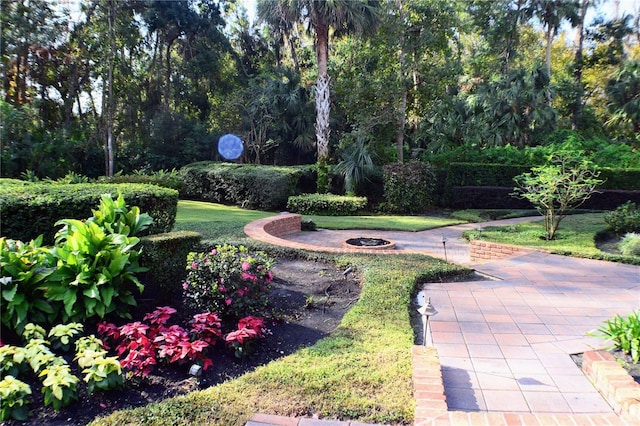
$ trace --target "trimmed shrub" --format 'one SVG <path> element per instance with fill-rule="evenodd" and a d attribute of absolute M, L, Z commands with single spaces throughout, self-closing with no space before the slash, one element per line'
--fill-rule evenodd
<path fill-rule="evenodd" d="M 640 234 L 636 233 L 627 233 L 623 239 L 619 244 L 619 248 L 621 252 L 624 256 L 640 256 Z"/>
<path fill-rule="evenodd" d="M 416 161 L 412 161 L 405 164 L 399 163 L 389 164 L 384 167 L 383 172 L 385 204 L 384 202 L 383 210 L 395 213 L 420 213 L 427 209 L 433 202 L 433 194 L 435 186 L 435 173 L 429 164 Z"/>
<path fill-rule="evenodd" d="M 97 178 L 97 181 L 101 183 L 109 183 L 113 184 L 130 183 L 149 184 L 176 190 L 181 192 L 183 185 L 182 176 L 177 172 L 175 173 L 168 173 L 164 174 L 162 173 L 150 175 L 137 174 L 131 175 L 117 175 L 110 178 L 104 177 Z"/>
<path fill-rule="evenodd" d="M 516 198 L 510 195 L 513 193 L 513 187 L 466 186 L 458 186 L 451 188 L 449 201 L 446 204 L 448 208 L 457 209 L 530 209 L 534 207 L 526 200 Z M 611 210 L 625 201 L 630 199 L 635 200 L 640 204 L 640 191 L 599 190 L 590 197 L 581 207 L 582 209 L 601 210 Z"/>
<path fill-rule="evenodd" d="M 619 235 L 626 233 L 640 232 L 640 210 L 635 203 L 628 201 L 627 202 L 619 206 L 614 210 L 605 214 L 604 220 L 610 230 Z"/>
<path fill-rule="evenodd" d="M 346 216 L 353 215 L 366 207 L 367 203 L 366 197 L 347 196 L 342 196 L 330 194 L 305 194 L 303 195 L 289 197 L 287 204 L 287 209 L 292 212 L 307 215 L 342 216 Z"/>
<path fill-rule="evenodd" d="M 308 181 L 309 177 L 304 175 L 312 175 L 314 166 L 279 167 L 259 165 L 210 162 L 201 162 L 188 165 L 181 169 L 184 185 L 181 195 L 186 198 L 236 205 L 244 208 L 265 210 L 270 211 L 283 209 L 286 205 L 288 197 L 298 193 L 297 188 L 298 182 L 302 180 Z"/>
<path fill-rule="evenodd" d="M 100 201 L 103 194 L 123 195 L 128 206 L 136 206 L 153 217 L 153 224 L 146 230 L 145 235 L 170 231 L 174 223 L 177 210 L 178 191 L 152 185 L 138 184 L 62 184 L 32 183 L 28 185 L 0 185 L 0 216 L 2 220 L 1 234 L 15 240 L 29 241 L 43 234 L 45 244 L 52 244 L 56 232 L 55 223 L 62 219 L 82 219 L 92 216 L 92 210 Z"/>
<path fill-rule="evenodd" d="M 195 250 L 201 240 L 201 236 L 198 232 L 184 231 L 172 232 L 152 235 L 141 238 L 140 243 L 141 255 L 139 259 L 140 265 L 150 270 L 140 275 L 140 279 L 145 285 L 145 298 L 152 298 L 155 303 L 168 303 L 175 296 L 181 296 L 182 286 L 186 276 L 185 266 L 188 253 Z"/>

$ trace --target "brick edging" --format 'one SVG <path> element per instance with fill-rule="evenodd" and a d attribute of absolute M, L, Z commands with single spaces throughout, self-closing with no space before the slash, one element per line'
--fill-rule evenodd
<path fill-rule="evenodd" d="M 636 383 L 628 373 L 615 359 L 613 355 L 606 351 L 599 350 L 584 352 L 583 357 L 582 370 L 588 378 L 612 407 L 616 413 L 623 417 L 636 420 L 640 419 L 640 384 Z"/>
<path fill-rule="evenodd" d="M 416 403 L 414 418 L 414 425 L 427 424 L 437 417 L 447 413 L 447 405 L 440 363 L 437 350 L 432 347 L 414 345 L 412 349 L 413 381 L 414 399 Z"/>

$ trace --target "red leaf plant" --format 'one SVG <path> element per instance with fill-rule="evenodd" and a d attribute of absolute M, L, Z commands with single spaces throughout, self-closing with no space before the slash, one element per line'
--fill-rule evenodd
<path fill-rule="evenodd" d="M 143 321 L 148 321 L 151 325 L 138 321 L 118 327 L 111 323 L 101 322 L 98 326 L 98 332 L 105 341 L 117 345 L 115 349 L 122 367 L 128 371 L 134 377 L 143 377 L 148 375 L 158 360 L 165 360 L 170 363 L 177 362 L 181 364 L 188 360 L 201 362 L 204 370 L 213 364 L 211 360 L 205 356 L 206 349 L 214 345 L 221 336 L 221 323 L 217 313 L 204 313 L 195 315 L 190 322 L 191 328 L 189 332 L 177 325 L 166 326 L 176 310 L 165 305 L 143 316 Z"/>

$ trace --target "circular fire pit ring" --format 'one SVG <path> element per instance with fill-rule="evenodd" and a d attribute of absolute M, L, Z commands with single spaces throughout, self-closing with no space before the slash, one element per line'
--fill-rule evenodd
<path fill-rule="evenodd" d="M 342 247 L 346 248 L 364 250 L 385 250 L 394 249 L 397 244 L 393 241 L 375 237 L 354 237 L 346 240 L 342 242 Z"/>

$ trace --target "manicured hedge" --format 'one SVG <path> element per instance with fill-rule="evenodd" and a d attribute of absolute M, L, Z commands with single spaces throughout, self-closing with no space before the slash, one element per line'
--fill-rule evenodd
<path fill-rule="evenodd" d="M 330 194 L 306 194 L 302 195 L 289 197 L 287 205 L 287 209 L 292 212 L 307 215 L 342 216 L 352 215 L 365 208 L 367 204 L 367 197 L 346 196 L 342 196 Z"/>
<path fill-rule="evenodd" d="M 452 163 L 445 169 L 439 169 L 436 174 L 439 183 L 436 189 L 436 196 L 440 201 L 440 205 L 450 208 L 458 208 L 460 203 L 478 205 L 482 200 L 476 201 L 476 198 L 486 198 L 490 201 L 502 197 L 497 195 L 496 191 L 510 193 L 515 186 L 513 179 L 517 175 L 531 171 L 531 166 L 499 164 L 463 163 Z M 640 169 L 621 169 L 601 168 L 599 177 L 605 181 L 600 187 L 601 190 L 634 191 L 640 190 Z M 601 200 L 598 196 L 598 204 L 611 205 L 614 201 Z M 512 202 L 507 202 L 503 208 L 515 208 Z M 505 187 L 511 189 L 499 190 L 489 188 Z M 482 189 L 472 190 L 466 188 L 477 187 Z M 468 200 L 462 198 L 468 195 L 472 198 Z M 614 195 L 616 201 L 618 195 Z"/>
<path fill-rule="evenodd" d="M 181 298 L 182 284 L 186 277 L 186 260 L 189 252 L 196 251 L 201 239 L 201 234 L 190 231 L 177 231 L 146 236 L 141 238 L 140 243 L 141 255 L 139 259 L 140 265 L 150 269 L 146 272 L 141 274 L 140 279 L 145 286 L 144 298 L 151 298 L 155 304 L 173 303 L 176 296 Z"/>
<path fill-rule="evenodd" d="M 313 178 L 314 166 L 303 166 L 285 167 L 243 164 L 211 162 L 201 162 L 188 165 L 181 169 L 184 187 L 180 195 L 185 198 L 235 205 L 246 208 L 271 211 L 285 209 L 288 197 L 300 193 L 299 184 L 308 187 Z"/>
<path fill-rule="evenodd" d="M 46 244 L 52 243 L 57 228 L 53 225 L 60 219 L 83 219 L 91 217 L 93 209 L 99 204 L 101 196 L 106 193 L 116 196 L 121 192 L 129 206 L 138 206 L 142 212 L 150 215 L 154 220 L 152 226 L 146 230 L 145 235 L 170 231 L 175 221 L 178 197 L 177 191 L 152 185 L 136 184 L 65 184 L 33 183 L 26 185 L 7 183 L 4 179 L 0 179 L 0 216 L 1 220 L 0 235 L 13 239 L 28 241 L 42 234 Z"/>
<path fill-rule="evenodd" d="M 451 196 L 448 205 L 449 209 L 529 209 L 533 208 L 532 204 L 525 200 L 514 197 L 510 195 L 514 191 L 514 187 L 484 186 L 456 186 L 451 189 Z M 598 210 L 612 210 L 629 200 L 640 204 L 640 191 L 606 190 L 600 190 L 594 194 L 579 208 Z"/>

